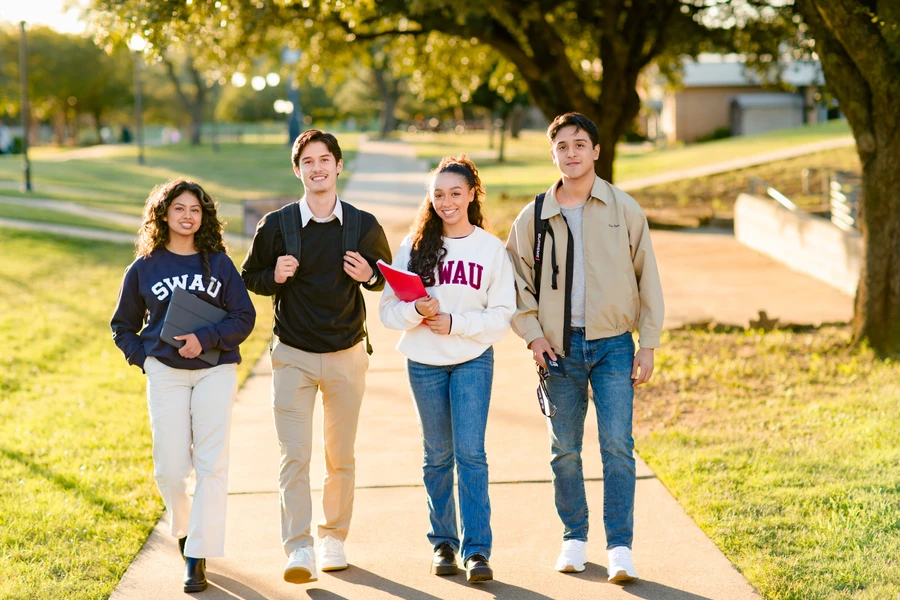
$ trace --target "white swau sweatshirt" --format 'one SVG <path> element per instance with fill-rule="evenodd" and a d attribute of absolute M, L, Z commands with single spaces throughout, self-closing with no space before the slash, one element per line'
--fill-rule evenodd
<path fill-rule="evenodd" d="M 403 302 L 397 298 L 389 284 L 385 285 L 380 305 L 380 317 L 386 327 L 404 331 L 397 348 L 405 357 L 420 363 L 437 366 L 457 364 L 477 358 L 490 346 L 504 337 L 510 326 L 510 321 L 516 307 L 515 286 L 512 267 L 503 243 L 496 237 L 477 227 L 472 233 L 464 238 L 443 238 L 444 246 L 448 251 L 437 270 L 434 287 L 425 288 L 429 295 L 439 301 L 439 312 L 451 314 L 452 320 L 450 335 L 440 335 L 433 333 L 416 310 L 414 302 Z M 412 239 L 407 235 L 396 254 L 392 266 L 407 271 L 412 245 Z"/>

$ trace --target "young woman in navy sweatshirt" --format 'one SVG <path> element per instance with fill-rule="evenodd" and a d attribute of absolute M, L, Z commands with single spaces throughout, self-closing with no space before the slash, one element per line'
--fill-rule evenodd
<path fill-rule="evenodd" d="M 240 275 L 227 254 L 215 201 L 196 183 L 176 178 L 154 188 L 148 197 L 136 247 L 136 260 L 126 269 L 111 326 L 114 340 L 130 364 L 140 367 L 147 376 L 147 393 L 153 443 L 154 475 L 170 516 L 170 533 L 178 539 L 185 561 L 184 592 L 206 590 L 205 558 L 224 556 L 224 537 L 231 414 L 237 390 L 236 366 L 241 360 L 239 346 L 249 335 L 255 323 L 255 310 Z M 177 286 L 229 313 L 219 324 L 174 338 L 184 343 L 179 349 L 159 339 L 168 305 Z M 218 362 L 214 367 L 197 356 L 215 347 L 221 351 Z M 187 483 L 192 470 L 196 472 L 196 486 L 192 502 Z"/>

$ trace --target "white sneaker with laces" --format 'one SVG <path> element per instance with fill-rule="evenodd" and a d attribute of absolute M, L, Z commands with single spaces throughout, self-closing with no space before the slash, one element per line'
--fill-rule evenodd
<path fill-rule="evenodd" d="M 620 546 L 609 549 L 608 556 L 609 561 L 608 564 L 608 582 L 624 582 L 634 580 L 639 578 L 634 567 L 632 559 L 632 550 L 624 546 Z"/>
<path fill-rule="evenodd" d="M 315 552 L 312 546 L 306 546 L 292 551 L 284 571 L 284 580 L 290 583 L 300 584 L 317 581 L 316 563 Z"/>
<path fill-rule="evenodd" d="M 343 547 L 343 542 L 331 536 L 326 536 L 319 539 L 319 549 L 318 547 L 320 569 L 323 571 L 334 571 L 346 569 L 348 565 Z"/>
<path fill-rule="evenodd" d="M 586 549 L 586 542 L 579 540 L 563 540 L 561 551 L 557 560 L 555 568 L 560 572 L 581 572 L 585 570 L 585 564 L 587 560 Z"/>

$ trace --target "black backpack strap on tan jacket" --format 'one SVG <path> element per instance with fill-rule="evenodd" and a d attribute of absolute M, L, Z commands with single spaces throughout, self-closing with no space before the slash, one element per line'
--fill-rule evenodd
<path fill-rule="evenodd" d="M 542 208 L 545 197 L 545 192 L 535 196 L 534 205 L 534 235 L 533 262 L 535 293 L 535 298 L 539 301 L 541 282 L 543 253 L 546 241 L 547 232 L 554 241 L 554 249 L 551 257 L 552 275 L 551 286 L 554 290 L 558 288 L 558 276 L 559 270 L 556 259 L 555 236 L 548 220 L 541 219 Z"/>

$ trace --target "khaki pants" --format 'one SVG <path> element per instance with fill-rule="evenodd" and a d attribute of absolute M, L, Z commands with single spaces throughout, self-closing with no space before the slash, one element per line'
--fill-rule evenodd
<path fill-rule="evenodd" d="M 322 390 L 324 415 L 324 444 L 326 473 L 323 490 L 324 523 L 318 526 L 318 537 L 330 536 L 343 541 L 348 533 L 354 496 L 355 474 L 354 448 L 361 403 L 365 388 L 365 376 L 369 360 L 362 343 L 343 351 L 319 354 L 306 352 L 276 341 L 271 356 L 273 371 L 273 410 L 275 427 L 281 451 L 279 482 L 281 510 L 282 542 L 287 556 L 295 549 L 314 544 L 310 529 L 312 515 L 309 468 L 312 449 L 313 415 L 317 390 Z"/>
<path fill-rule="evenodd" d="M 224 556 L 230 434 L 232 408 L 237 392 L 236 364 L 224 364 L 209 368 L 196 370 L 175 369 L 167 366 L 153 357 L 148 357 L 143 365 L 148 378 L 147 393 L 153 444 L 154 475 L 160 492 L 170 515 L 170 534 L 178 538 L 187 536 L 185 555 L 196 558 L 212 558 Z M 189 494 L 189 482 L 192 469 L 197 476 L 193 499 Z"/>

